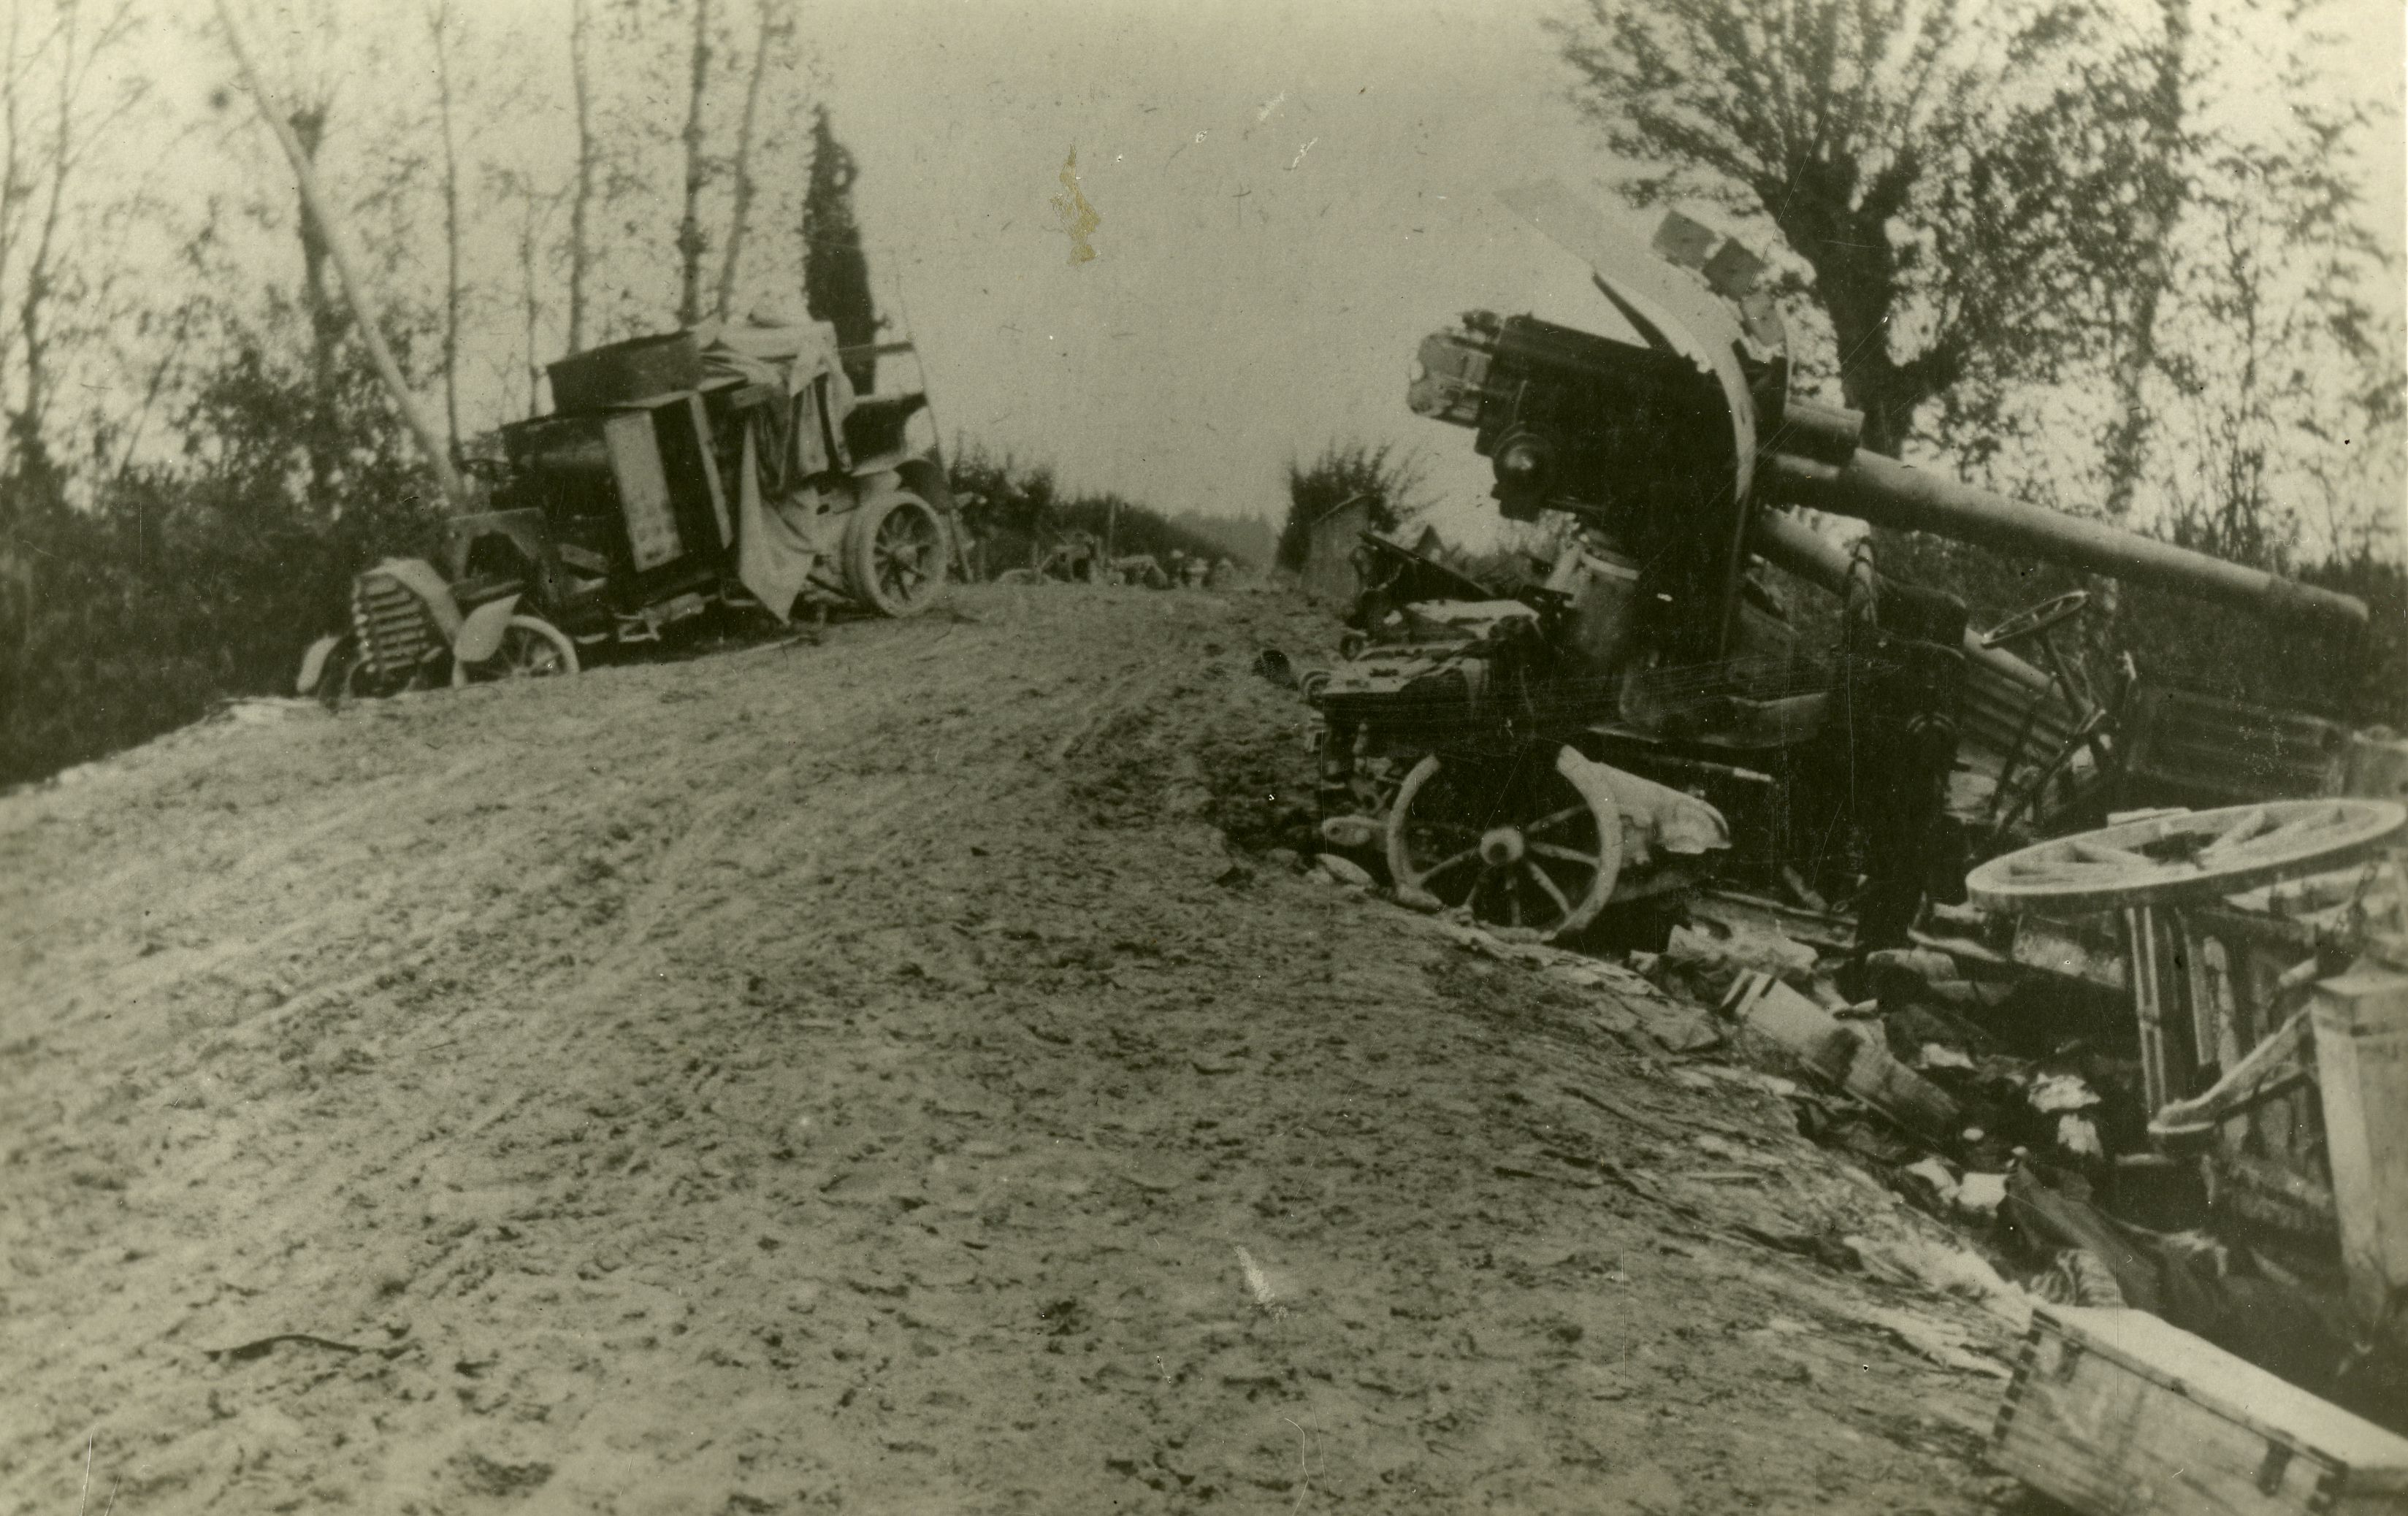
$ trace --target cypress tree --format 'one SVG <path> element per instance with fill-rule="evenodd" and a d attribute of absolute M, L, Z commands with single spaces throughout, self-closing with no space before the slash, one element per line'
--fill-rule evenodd
<path fill-rule="evenodd" d="M 810 175 L 801 213 L 806 305 L 811 319 L 832 322 L 840 344 L 851 347 L 873 342 L 882 324 L 870 289 L 867 264 L 852 199 L 852 188 L 859 171 L 852 153 L 833 134 L 827 107 L 815 107 Z M 845 366 L 855 391 L 866 394 L 874 389 L 875 361 L 866 358 Z"/>

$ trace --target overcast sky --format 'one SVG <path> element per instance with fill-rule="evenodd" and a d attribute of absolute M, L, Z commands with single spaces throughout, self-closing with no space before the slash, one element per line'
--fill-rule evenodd
<path fill-rule="evenodd" d="M 1545 172 L 1588 179 L 1605 162 L 1573 118 L 1536 7 L 1403 0 L 1383 5 L 1236 1 L 1120 6 L 1086 0 L 972 5 L 907 0 L 847 7 L 818 40 L 834 76 L 833 108 L 864 169 L 857 200 L 883 279 L 899 279 L 945 426 L 1057 461 L 1068 482 L 1117 489 L 1164 508 L 1243 515 L 1283 508 L 1281 465 L 1333 438 L 1391 439 L 1426 449 L 1435 480 L 1458 494 L 1486 487 L 1467 434 L 1416 420 L 1404 408 L 1405 371 L 1420 336 L 1471 306 L 1548 307 L 1595 322 L 1600 304 L 1571 260 L 1498 215 L 1491 188 Z M 1082 191 L 1098 216 L 1092 260 L 1077 264 L 1054 200 L 1074 149 Z"/>
<path fill-rule="evenodd" d="M 1413 418 L 1404 406 L 1405 371 L 1420 336 L 1469 307 L 1528 310 L 1598 328 L 1606 319 L 1583 268 L 1496 207 L 1492 188 L 1543 174 L 1600 185 L 1613 165 L 1565 99 L 1569 77 L 1540 21 L 1563 6 L 1469 0 L 1210 0 L 1118 5 L 1102 0 L 884 0 L 812 7 L 839 124 L 865 170 L 857 199 L 884 280 L 899 278 L 945 425 L 1057 460 L 1066 477 L 1175 508 L 1236 513 L 1281 509 L 1280 465 L 1336 436 L 1394 440 L 1423 450 L 1453 524 L 1484 518 L 1488 475 L 1463 431 Z M 2399 89 L 2399 0 L 2354 0 L 2342 10 L 2366 41 L 2344 64 Z M 1083 193 L 1100 217 L 1092 261 L 1076 265 L 1053 200 L 1073 148 Z M 2397 172 L 2384 195 L 2398 223 Z"/>
<path fill-rule="evenodd" d="M 1283 508 L 1282 465 L 1333 439 L 1391 440 L 1421 451 L 1451 532 L 1487 521 L 1487 474 L 1464 431 L 1412 418 L 1404 404 L 1406 370 L 1420 336 L 1470 307 L 1526 310 L 1598 329 L 1609 321 L 1582 267 L 1495 206 L 1493 189 L 1544 175 L 1600 188 L 1614 167 L 1566 99 L 1570 78 L 1541 21 L 1571 8 L 1558 0 L 810 0 L 796 14 L 825 74 L 837 127 L 863 169 L 855 195 L 881 297 L 921 343 L 940 426 L 1054 465 L 1072 488 L 1111 488 L 1168 510 L 1272 514 Z M 2361 85 L 2401 89 L 2401 0 L 2335 0 L 2334 12 L 2357 39 L 2335 62 Z M 529 108 L 523 130 L 568 138 L 565 0 L 490 0 L 478 16 L 557 47 L 557 99 Z M 1096 214 L 1092 260 L 1077 263 L 1056 201 L 1074 150 L 1080 189 Z M 2396 164 L 2376 195 L 2397 225 L 2401 199 Z M 220 60 L 191 62 L 195 86 L 225 77 Z M 385 91 L 402 80 L 364 78 L 345 88 Z"/>

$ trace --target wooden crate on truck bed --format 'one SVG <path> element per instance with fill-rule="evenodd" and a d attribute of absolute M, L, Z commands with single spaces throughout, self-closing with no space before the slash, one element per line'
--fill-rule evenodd
<path fill-rule="evenodd" d="M 1990 1456 L 1993 1466 L 2086 1516 L 2262 1516 L 2302 1511 L 2349 1516 L 2408 1512 L 2408 1441 L 2141 1310 L 2044 1307 L 2037 1309 L 2019 1365 L 1994 1428 Z"/>

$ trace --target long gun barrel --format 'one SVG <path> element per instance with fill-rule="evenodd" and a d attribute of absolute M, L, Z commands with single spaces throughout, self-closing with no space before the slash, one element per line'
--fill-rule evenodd
<path fill-rule="evenodd" d="M 1761 528 L 1765 506 L 1794 505 L 1987 547 L 2226 605 L 2273 622 L 2356 636 L 2369 620 L 2362 601 L 1954 481 L 1858 449 L 1862 416 L 1790 394 L 1785 335 L 1753 253 L 1674 212 L 1644 241 L 1557 182 L 1501 191 L 1501 202 L 1592 266 L 1598 286 L 1639 340 L 1635 344 L 1536 320 L 1476 312 L 1423 343 L 1408 399 L 1417 413 L 1477 429 L 1477 451 L 1493 460 L 1503 513 L 1529 520 L 1544 506 L 1618 523 L 1643 559 L 1670 551 L 1698 560 L 1685 593 L 1696 600 L 1715 553 L 1725 586 L 1719 622 L 1727 640 L 1729 605 L 1751 537 L 1794 566 L 1813 555 L 1785 527 Z"/>
<path fill-rule="evenodd" d="M 2352 634 L 2367 624 L 2368 608 L 2355 598 L 1978 489 L 1870 452 L 1855 452 L 1842 465 L 1776 450 L 1760 458 L 1759 496 L 1771 504 L 1800 506 L 1891 528 L 1910 529 L 2160 588 L 2250 612 L 2267 620 Z M 1792 402 L 1790 419 L 1812 408 Z"/>
<path fill-rule="evenodd" d="M 1522 316 L 1504 320 L 1477 313 L 1424 341 L 1409 398 L 1416 412 L 1478 430 L 1478 451 L 1493 459 L 1505 514 L 1529 519 L 1541 505 L 1630 522 L 1660 543 L 1695 538 L 1695 551 L 1713 552 L 1712 502 L 1740 500 L 1742 519 L 1761 516 L 1764 506 L 1797 506 L 1965 542 L 2229 606 L 2274 623 L 2353 636 L 2368 623 L 2367 607 L 2355 598 L 1949 479 L 1858 448 L 1859 413 L 1784 394 L 1780 369 L 1768 365 L 1755 394 L 1704 374 L 1684 356 L 1641 348 Z M 1695 481 L 1718 479 L 1720 490 L 1699 488 Z"/>

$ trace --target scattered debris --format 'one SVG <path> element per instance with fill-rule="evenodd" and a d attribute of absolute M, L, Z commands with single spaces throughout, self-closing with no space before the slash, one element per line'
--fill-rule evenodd
<path fill-rule="evenodd" d="M 2103 1158 L 2106 1152 L 2094 1122 L 2082 1115 L 2069 1113 L 2059 1116 L 2056 1129 L 2057 1144 L 2067 1152 L 2085 1158 Z"/>
<path fill-rule="evenodd" d="M 2005 1197 L 2008 1176 L 2004 1174 L 1968 1172 L 1962 1176 L 1952 1197 L 1953 1202 L 1959 1211 L 1971 1218 L 1982 1221 L 1993 1220 Z"/>
<path fill-rule="evenodd" d="M 2076 1075 L 2059 1073 L 2045 1075 L 2034 1080 L 2029 1089 L 2028 1098 L 2034 1110 L 2049 1115 L 2090 1109 L 2101 1104 L 2100 1095 Z"/>
<path fill-rule="evenodd" d="M 1339 854 L 1326 852 L 1317 856 L 1315 864 L 1317 869 L 1337 883 L 1370 888 L 1376 883 L 1372 875 L 1360 865 Z"/>
<path fill-rule="evenodd" d="M 1659 984 L 1709 1005 L 1726 1000 L 1742 976 L 1754 973 L 1802 988 L 1812 985 L 1818 957 L 1813 950 L 1771 931 L 1754 927 L 1736 927 L 1721 937 L 1686 926 L 1674 926 L 1651 975 Z"/>
<path fill-rule="evenodd" d="M 2122 1309 L 2127 1303 L 2114 1271 L 2096 1254 L 2081 1248 L 2059 1251 L 2048 1267 L 2031 1280 L 2030 1289 L 2037 1297 L 2053 1304 Z"/>
<path fill-rule="evenodd" d="M 1358 851 L 1375 848 L 1383 838 L 1381 829 L 1376 822 L 1367 817 L 1348 815 L 1325 818 L 1319 824 L 1318 833 L 1324 842 L 1333 848 Z"/>
<path fill-rule="evenodd" d="M 1779 1074 L 1814 1077 L 1837 1086 L 1928 1140 L 1945 1140 L 1958 1129 L 1959 1109 L 1950 1096 L 1893 1058 L 1879 1036 L 1869 1036 L 1762 971 L 1742 971 L 1722 1004 L 1723 1013 L 1742 1027 L 1742 1052 Z"/>
<path fill-rule="evenodd" d="M 1279 1294 L 1268 1276 L 1247 1249 L 1238 1245 L 1234 1251 L 1249 1297 L 1255 1308 L 1267 1311 L 1283 1310 Z"/>
<path fill-rule="evenodd" d="M 1928 1198 L 1935 1213 L 1943 1214 L 1955 1205 L 1958 1191 L 1958 1178 L 1944 1161 L 1935 1155 L 1928 1155 L 1901 1169 L 1901 1179 L 1912 1179 L 1922 1184 L 1928 1192 Z"/>

